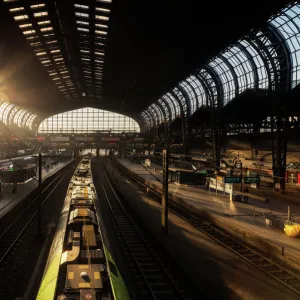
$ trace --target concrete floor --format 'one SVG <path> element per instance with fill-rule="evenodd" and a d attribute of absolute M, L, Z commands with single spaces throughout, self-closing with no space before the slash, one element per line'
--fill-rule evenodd
<path fill-rule="evenodd" d="M 3 184 L 2 186 L 2 190 L 0 194 L 0 219 L 14 207 L 20 202 L 35 189 L 38 187 L 38 181 L 32 179 L 26 183 L 22 183 L 18 184 L 17 192 L 14 195 L 12 192 L 12 185 L 10 184 Z M 54 174 L 71 161 L 68 161 L 63 163 L 59 163 L 48 170 L 48 172 L 44 167 L 42 171 L 42 176 L 43 180 L 50 176 Z"/>
<path fill-rule="evenodd" d="M 253 232 L 268 241 L 295 253 L 295 255 L 299 255 L 300 251 L 300 238 L 293 239 L 287 236 L 282 229 L 280 230 L 266 225 L 265 219 L 264 215 L 269 215 L 271 214 L 282 221 L 287 220 L 287 206 L 290 205 L 294 215 L 294 221 L 300 222 L 300 204 L 288 204 L 280 200 L 280 198 L 274 198 L 268 203 L 249 197 L 249 204 L 230 201 L 229 196 L 225 196 L 221 193 L 210 192 L 203 188 L 195 187 L 189 187 L 181 185 L 169 184 L 169 192 L 181 198 L 187 203 L 198 209 L 205 209 L 211 214 L 223 217 L 230 215 L 230 221 L 234 221 L 238 227 L 242 227 Z M 144 167 L 134 162 L 124 159 L 117 160 L 130 170 L 138 174 L 153 185 L 161 187 L 161 184 L 149 171 L 148 174 Z M 157 171 L 154 176 L 161 176 Z"/>
<path fill-rule="evenodd" d="M 113 179 L 117 184 L 116 186 L 121 194 L 140 215 L 145 221 L 146 226 L 153 232 L 161 243 L 177 261 L 180 266 L 190 275 L 202 291 L 207 295 L 208 299 L 253 299 L 257 300 L 264 299 L 297 299 L 297 297 L 271 278 L 266 275 L 208 237 L 197 230 L 181 219 L 171 213 L 169 216 L 169 234 L 167 237 L 162 234 L 160 222 L 161 216 L 160 205 L 146 198 L 144 194 L 138 190 L 130 183 L 124 180 L 116 170 Z"/>

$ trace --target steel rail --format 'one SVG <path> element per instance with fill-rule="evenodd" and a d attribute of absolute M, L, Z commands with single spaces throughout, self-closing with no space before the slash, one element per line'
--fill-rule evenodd
<path fill-rule="evenodd" d="M 108 204 L 118 231 L 139 273 L 146 288 L 150 294 L 149 296 L 153 299 L 161 299 L 161 297 L 170 297 L 165 299 L 185 299 L 181 292 L 176 285 L 168 273 L 168 269 L 165 269 L 152 248 L 130 217 L 127 212 L 105 173 L 102 168 L 102 175 L 106 180 L 110 189 L 113 194 L 117 204 L 117 208 L 110 200 L 101 177 L 99 177 L 100 181 L 106 200 Z"/>
<path fill-rule="evenodd" d="M 237 240 L 214 225 L 201 219 L 200 217 L 196 216 L 188 210 L 169 200 L 169 210 L 185 221 L 223 246 L 240 257 L 247 262 L 279 282 L 297 295 L 300 295 L 300 276 L 289 269 L 275 262 L 249 247 L 242 242 Z M 120 171 L 124 177 L 125 177 L 133 184 L 155 201 L 161 204 L 161 194 L 153 189 L 148 187 L 143 181 L 129 175 L 129 172 Z"/>
<path fill-rule="evenodd" d="M 11 236 L 12 235 L 14 240 L 13 241 L 5 252 L 0 259 L 0 265 L 4 262 L 6 258 L 11 252 L 11 251 L 33 221 L 37 215 L 39 209 L 35 209 L 26 219 L 26 222 L 23 226 L 21 223 L 20 226 L 22 225 L 22 229 L 19 233 L 15 233 L 11 232 Z M 47 197 L 42 201 L 41 206 L 43 206 L 53 193 L 64 178 L 65 174 L 64 175 L 58 182 L 51 190 L 47 195 Z M 26 213 L 26 212 L 29 213 L 29 208 L 33 207 L 32 206 L 32 202 L 30 206 L 23 214 L 22 212 L 22 214 L 18 219 Z M 2 248 L 4 243 L 0 240 L 1 249 Z M 64 174 L 59 174 L 56 179 L 60 177 Z M 4 232 L 9 235 L 9 233 L 8 229 Z M 53 182 L 52 183 L 48 185 L 48 189 Z M 3 235 L 0 236 L 3 238 Z M 46 191 L 46 189 L 43 190 Z M 9 227 L 12 228 L 12 226 Z"/>
<path fill-rule="evenodd" d="M 39 198 L 39 196 L 36 196 L 32 202 L 31 200 L 31 202 L 21 214 L 6 228 L 4 232 L 1 233 L 0 238 L 1 239 L 8 230 L 24 215 Z M 63 172 L 59 174 L 41 191 L 41 195 L 48 190 L 48 189 L 63 173 Z"/>

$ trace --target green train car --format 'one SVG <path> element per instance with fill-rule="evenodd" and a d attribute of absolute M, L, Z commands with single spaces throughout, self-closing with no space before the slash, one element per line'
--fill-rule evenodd
<path fill-rule="evenodd" d="M 111 254 L 109 248 L 109 241 L 105 231 L 104 226 L 101 222 L 99 207 L 97 199 L 97 195 L 93 183 L 91 171 L 91 159 L 85 156 L 77 167 L 69 185 L 66 197 L 54 239 L 51 248 L 37 296 L 37 300 L 67 300 L 76 299 L 84 300 L 88 299 L 95 300 L 128 300 L 130 299 L 126 286 Z"/>

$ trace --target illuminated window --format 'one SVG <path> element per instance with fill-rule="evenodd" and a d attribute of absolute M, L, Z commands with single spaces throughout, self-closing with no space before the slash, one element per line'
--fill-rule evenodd
<path fill-rule="evenodd" d="M 23 31 L 24 36 L 25 35 L 29 35 L 34 34 L 37 32 L 34 30 L 26 30 L 28 31 Z"/>
<path fill-rule="evenodd" d="M 17 12 L 25 10 L 24 9 L 24 7 L 17 7 L 19 8 L 14 8 L 8 10 L 11 12 Z"/>
<path fill-rule="evenodd" d="M 108 21 L 109 19 L 109 17 L 100 15 L 95 15 L 95 17 L 97 20 L 101 20 Z"/>
<path fill-rule="evenodd" d="M 83 13 L 75 12 L 75 15 L 79 17 L 88 18 L 89 16 L 89 14 L 85 13 Z"/>
<path fill-rule="evenodd" d="M 26 23 L 28 24 L 20 24 L 19 27 L 22 28 L 27 28 L 32 27 L 32 24 L 30 23 Z"/>
<path fill-rule="evenodd" d="M 107 9 L 96 7 L 95 10 L 98 11 L 106 13 L 109 13 L 110 11 L 111 10 Z"/>
<path fill-rule="evenodd" d="M 80 109 L 70 111 L 53 116 L 46 119 L 41 123 L 39 127 L 38 132 L 43 133 L 87 133 L 110 132 L 114 133 L 129 132 L 141 132 L 138 123 L 133 119 L 123 115 L 103 110 L 88 107 Z"/>
<path fill-rule="evenodd" d="M 86 9 L 86 11 L 89 7 L 85 5 L 75 4 L 74 5 L 75 8 Z"/>
<path fill-rule="evenodd" d="M 32 8 L 30 9 L 35 9 L 43 7 L 45 7 L 45 4 L 35 4 L 37 5 L 33 5 L 29 6 Z"/>
<path fill-rule="evenodd" d="M 45 16 L 49 15 L 48 14 L 48 12 L 37 12 L 39 13 L 34 13 L 34 17 L 37 18 Z"/>
<path fill-rule="evenodd" d="M 14 17 L 15 21 L 19 21 L 23 20 L 28 19 L 28 15 L 19 15 Z"/>

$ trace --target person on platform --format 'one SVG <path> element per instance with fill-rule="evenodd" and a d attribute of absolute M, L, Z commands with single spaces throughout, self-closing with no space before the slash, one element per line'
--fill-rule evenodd
<path fill-rule="evenodd" d="M 16 193 L 17 191 L 17 181 L 14 181 L 13 184 L 12 193 Z"/>

